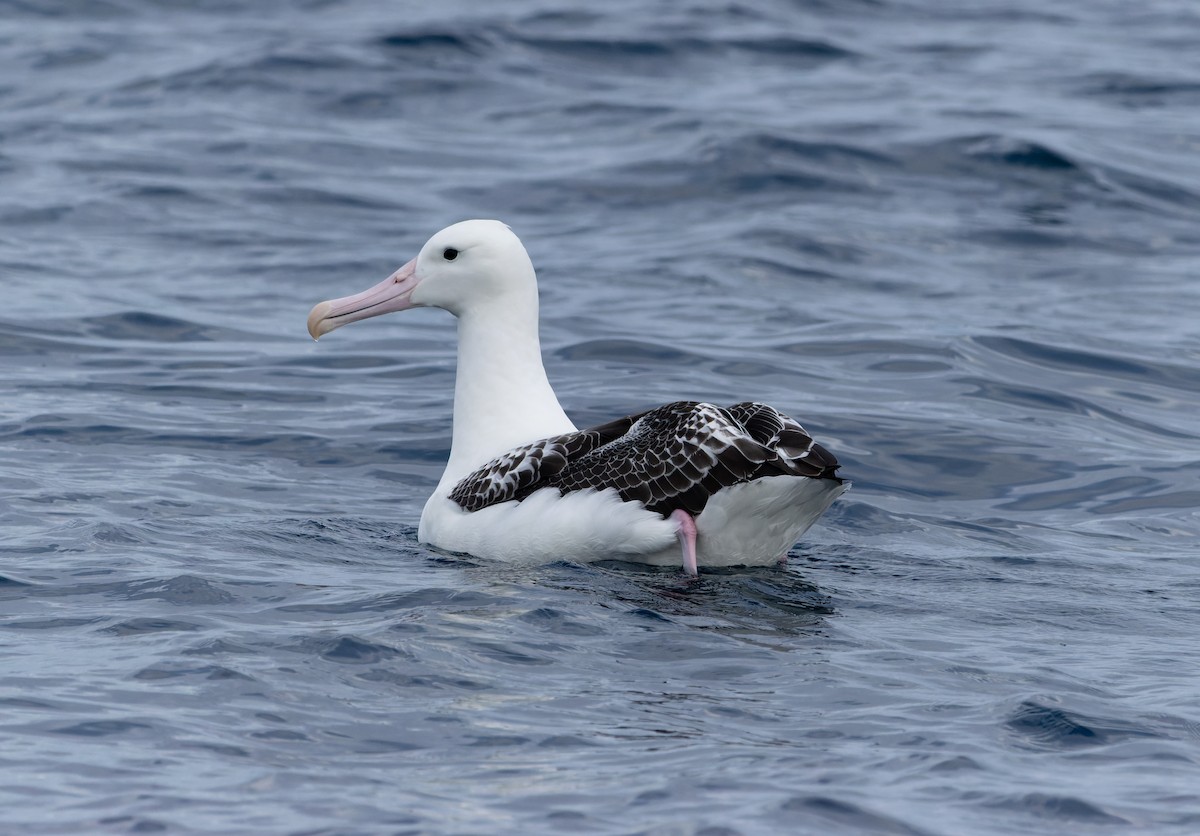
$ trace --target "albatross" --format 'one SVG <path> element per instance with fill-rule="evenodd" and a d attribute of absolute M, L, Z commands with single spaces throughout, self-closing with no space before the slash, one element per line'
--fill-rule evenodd
<path fill-rule="evenodd" d="M 749 401 L 723 407 L 696 401 L 679 401 L 581 430 L 566 416 L 547 378 L 540 350 L 538 289 L 535 271 L 523 244 L 507 225 L 495 220 L 470 220 L 454 224 L 433 235 L 413 259 L 366 292 L 318 303 L 308 316 L 308 331 L 314 339 L 355 321 L 416 307 L 439 307 L 457 316 L 459 339 L 451 448 L 445 471 L 422 513 L 418 541 L 449 551 L 502 560 L 526 562 L 620 560 L 656 565 L 680 565 L 692 577 L 703 567 L 767 565 L 786 560 L 787 551 L 848 486 L 837 474 L 838 461 L 794 420 L 771 406 Z"/>

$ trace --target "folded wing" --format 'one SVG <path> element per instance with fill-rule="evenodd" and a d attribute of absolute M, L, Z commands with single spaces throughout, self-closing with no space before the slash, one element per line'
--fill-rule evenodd
<path fill-rule="evenodd" d="M 723 488 L 755 479 L 784 475 L 837 480 L 837 460 L 811 438 L 797 422 L 767 405 L 747 402 L 724 408 L 705 403 L 676 402 L 592 428 L 544 439 L 507 452 L 461 480 L 451 492 L 450 498 L 466 511 L 475 511 L 497 503 L 521 499 L 542 488 L 555 488 L 563 492 L 612 488 L 626 501 L 640 501 L 648 509 L 666 516 L 678 508 L 695 515 L 702 512 L 709 498 Z"/>

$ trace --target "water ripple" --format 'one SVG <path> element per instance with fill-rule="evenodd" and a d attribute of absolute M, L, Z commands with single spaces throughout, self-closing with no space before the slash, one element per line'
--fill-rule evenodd
<path fill-rule="evenodd" d="M 5 825 L 14 832 L 342 831 L 1002 833 L 1129 829 L 1183 836 L 1199 825 L 1195 543 L 1200 535 L 1197 213 L 1200 203 L 1191 35 L 1200 21 L 1186 4 L 940 4 L 896 0 L 659 4 L 448 3 L 401 8 L 355 0 L 0 2 L 0 267 L 6 295 L 0 326 L 0 576 Z M 764 400 L 794 414 L 838 457 L 854 486 L 777 568 L 682 574 L 626 564 L 510 566 L 423 548 L 416 525 L 450 448 L 455 325 L 439 312 L 413 311 L 308 340 L 302 323 L 314 301 L 364 289 L 404 263 L 439 226 L 470 216 L 501 217 L 526 241 L 541 278 L 545 364 L 567 410 L 582 426 L 671 399 Z"/>

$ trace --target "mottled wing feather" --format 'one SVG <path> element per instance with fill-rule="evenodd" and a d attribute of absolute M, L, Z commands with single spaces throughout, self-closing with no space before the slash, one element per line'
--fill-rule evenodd
<path fill-rule="evenodd" d="M 834 455 L 817 443 L 798 422 L 766 404 L 751 402 L 744 402 L 729 407 L 730 415 L 745 427 L 747 432 L 756 440 L 775 451 L 781 472 L 814 478 L 828 478 L 837 479 L 835 472 L 839 466 Z"/>
<path fill-rule="evenodd" d="M 615 489 L 625 501 L 641 501 L 648 509 L 666 515 L 679 508 L 698 515 L 712 495 L 724 487 L 769 476 L 786 475 L 836 479 L 837 462 L 829 452 L 815 443 L 797 422 L 764 404 L 741 403 L 727 409 L 696 402 L 678 402 L 582 431 L 555 436 L 505 453 L 459 482 L 449 496 L 465 510 L 472 511 L 504 501 L 519 500 L 539 489 L 553 487 L 565 493 L 585 489 Z"/>
<path fill-rule="evenodd" d="M 515 498 L 515 494 L 522 489 L 561 469 L 567 462 L 567 449 L 564 436 L 555 436 L 506 452 L 459 482 L 450 493 L 450 498 L 466 511 L 476 511 L 488 506 Z"/>
<path fill-rule="evenodd" d="M 456 485 L 450 494 L 450 498 L 466 511 L 475 511 L 494 504 L 515 499 L 522 499 L 534 490 L 545 486 L 544 482 L 562 469 L 568 462 L 624 434 L 641 415 L 636 415 L 619 419 L 600 426 L 548 438 L 508 451 L 467 476 Z"/>
<path fill-rule="evenodd" d="M 692 402 L 680 402 L 665 405 L 642 415 L 626 435 L 573 461 L 547 481 L 564 492 L 589 488 L 615 488 L 623 499 L 641 501 L 648 509 L 666 514 L 679 507 L 698 515 L 710 496 L 722 487 L 749 479 L 757 467 L 770 457 L 769 451 L 747 436 L 743 428 L 723 410 L 711 405 Z"/>

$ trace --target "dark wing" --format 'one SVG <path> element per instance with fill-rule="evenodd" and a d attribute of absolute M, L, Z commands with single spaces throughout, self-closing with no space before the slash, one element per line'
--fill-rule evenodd
<path fill-rule="evenodd" d="M 814 478 L 829 478 L 841 481 L 835 474 L 839 465 L 834 455 L 817 443 L 798 422 L 768 405 L 754 402 L 744 402 L 728 407 L 728 413 L 742 425 L 752 438 L 775 452 L 777 457 L 773 462 L 783 473 Z"/>
<path fill-rule="evenodd" d="M 633 415 L 592 428 L 551 437 L 508 451 L 462 479 L 450 493 L 450 498 L 466 511 L 476 511 L 491 505 L 515 499 L 522 499 L 533 491 L 546 486 L 545 481 L 562 470 L 569 460 L 583 455 L 624 434 L 641 415 Z"/>
<path fill-rule="evenodd" d="M 648 509 L 666 515 L 679 508 L 698 515 L 712 495 L 724 487 L 769 476 L 786 475 L 836 479 L 836 459 L 813 441 L 797 422 L 763 404 L 745 403 L 726 409 L 703 403 L 678 402 L 590 429 L 549 438 L 504 454 L 460 482 L 449 496 L 468 512 L 513 499 L 520 500 L 539 489 L 553 487 L 564 493 L 578 490 L 614 488 L 625 501 L 641 501 Z"/>
<path fill-rule="evenodd" d="M 701 512 L 710 496 L 720 488 L 748 480 L 772 455 L 769 450 L 749 436 L 727 411 L 713 405 L 693 402 L 675 402 L 642 414 L 625 435 L 568 463 L 547 482 L 565 493 L 574 490 L 613 488 L 627 501 L 640 501 L 650 510 L 667 515 L 679 507 L 695 515 Z"/>

